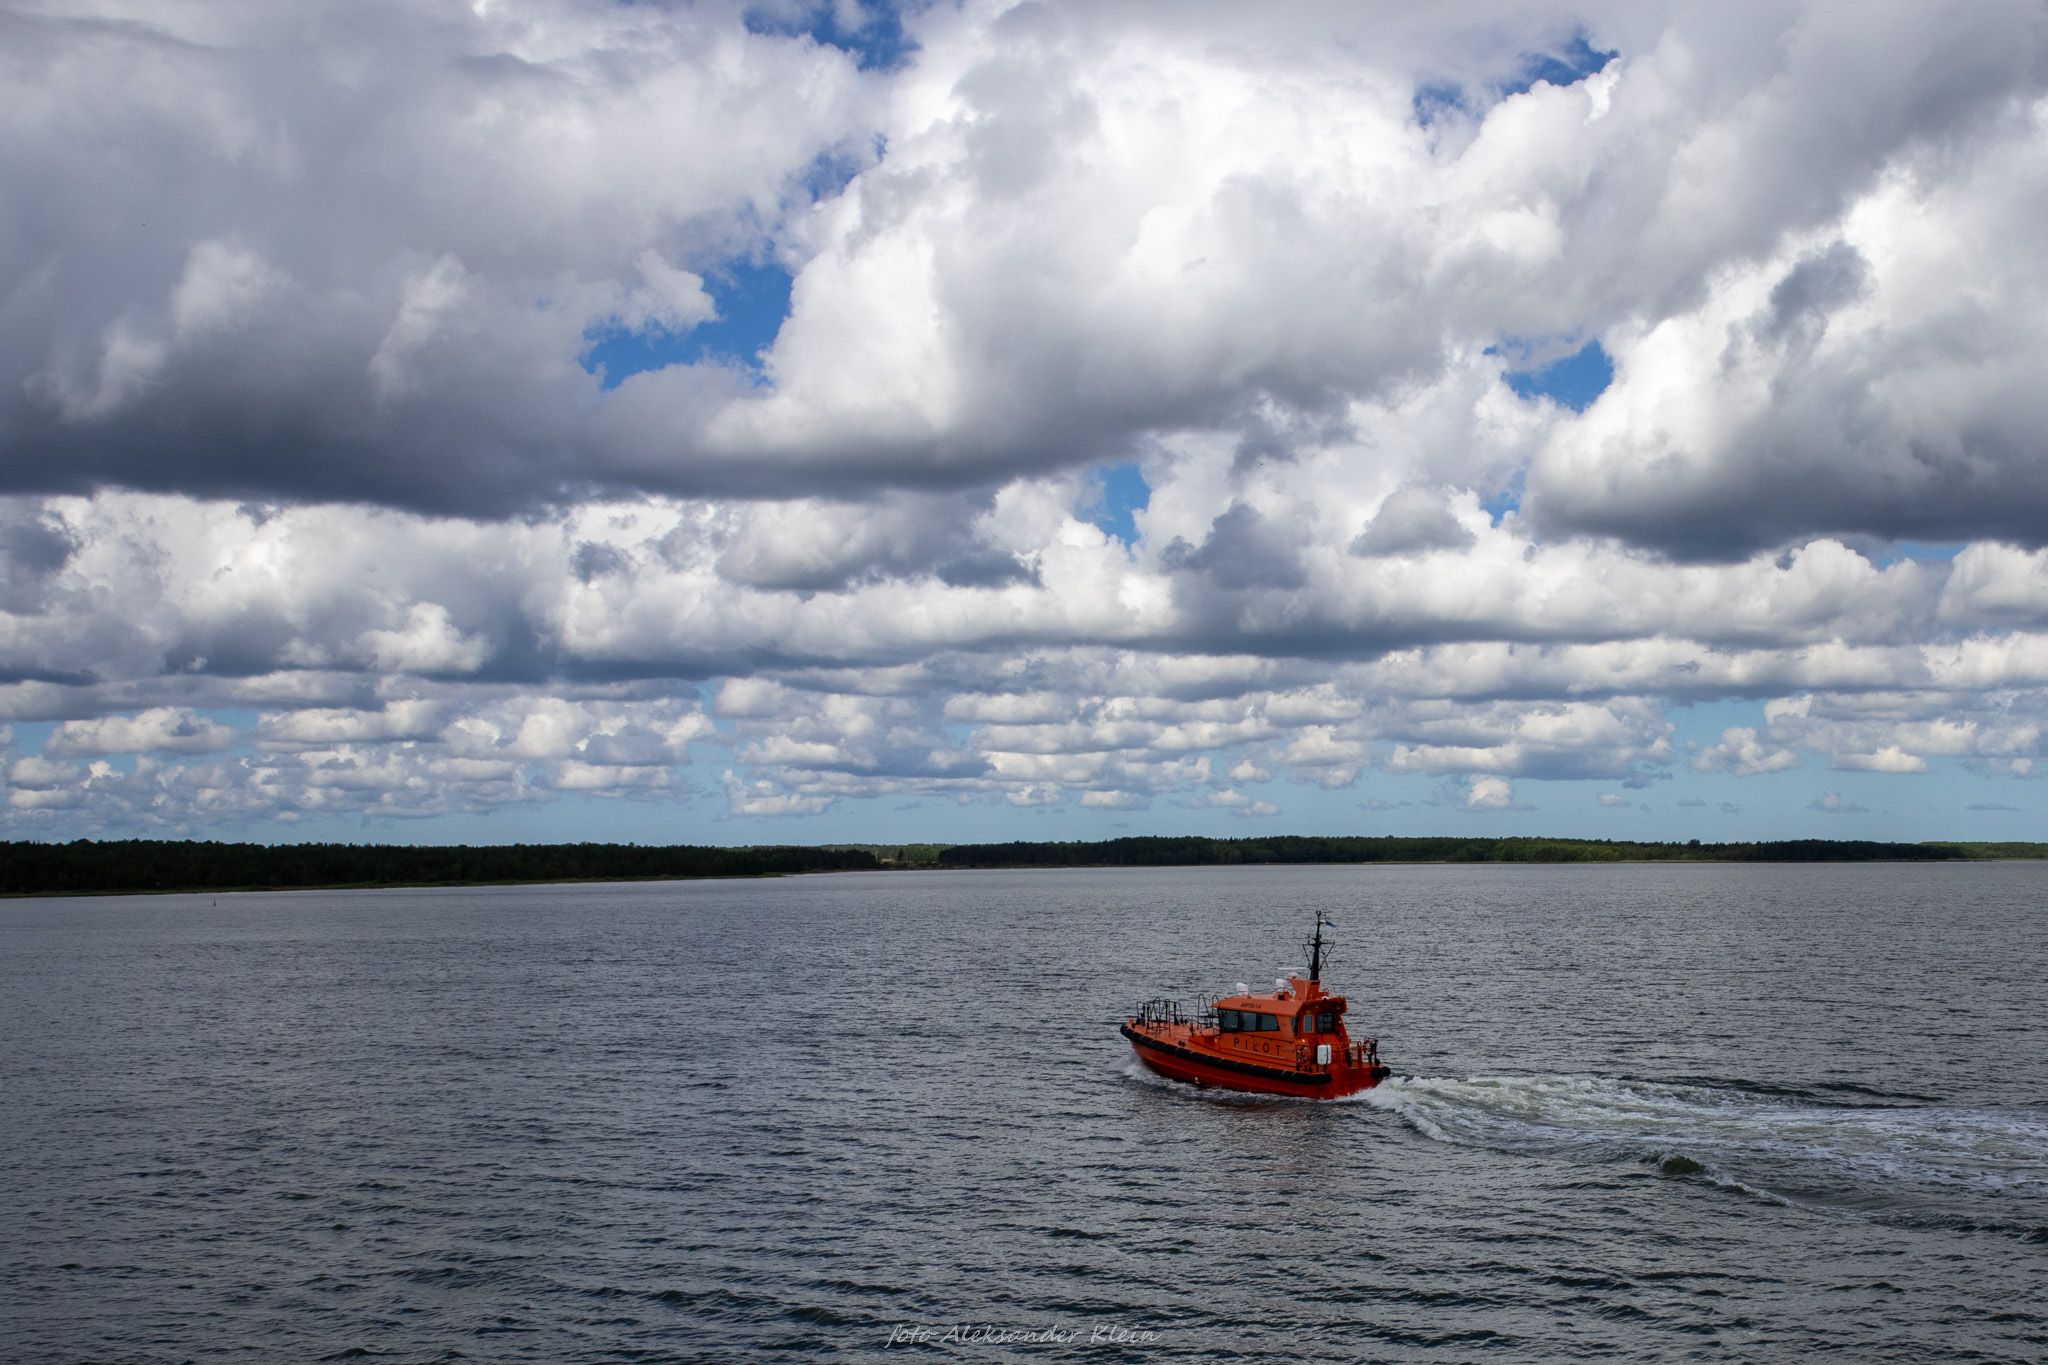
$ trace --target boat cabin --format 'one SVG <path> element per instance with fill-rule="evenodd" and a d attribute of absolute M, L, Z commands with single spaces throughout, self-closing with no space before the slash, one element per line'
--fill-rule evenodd
<path fill-rule="evenodd" d="M 1194 1032 L 1220 1048 L 1256 1054 L 1292 1056 L 1298 1043 L 1327 1043 L 1341 1050 L 1349 1045 L 1344 1016 L 1349 1004 L 1344 997 L 1323 993 L 1318 982 L 1294 976 L 1270 994 L 1239 994 L 1221 998 L 1202 1011 Z"/>
<path fill-rule="evenodd" d="M 1147 1000 L 1120 1028 L 1145 1066 L 1172 1079 L 1242 1091 L 1320 1099 L 1346 1095 L 1377 1085 L 1390 1073 L 1379 1061 L 1376 1039 L 1350 1040 L 1345 1024 L 1348 1000 L 1325 992 L 1321 985 L 1326 920 L 1318 914 L 1308 975 L 1277 978 L 1272 992 L 1255 994 L 1241 981 L 1235 994 L 1201 1004 L 1191 1020 L 1171 998 Z"/>

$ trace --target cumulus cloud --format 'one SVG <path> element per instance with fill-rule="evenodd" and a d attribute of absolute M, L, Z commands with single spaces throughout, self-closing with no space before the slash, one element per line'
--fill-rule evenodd
<path fill-rule="evenodd" d="M 1224 788 L 1182 800 L 1179 804 L 1189 809 L 1220 809 L 1246 818 L 1270 817 L 1280 813 L 1280 807 L 1270 802 L 1253 799 L 1231 788 Z"/>
<path fill-rule="evenodd" d="M 894 72 L 861 71 L 856 56 L 719 2 L 680 9 L 523 0 L 443 13 L 394 3 L 317 5 L 288 22 L 249 6 L 72 1 L 11 22 L 10 86 L 39 92 L 0 150 L 34 217 L 10 246 L 24 289 L 10 314 L 15 486 L 129 485 L 491 511 L 535 504 L 588 479 L 650 489 L 869 492 L 877 483 L 965 485 L 1093 461 L 1178 430 L 1224 428 L 1255 459 L 1337 429 L 1505 337 L 1611 334 L 1628 392 L 1649 373 L 1623 338 L 1723 300 L 1696 297 L 1712 271 L 1763 259 L 1743 325 L 1775 366 L 1828 343 L 1831 318 L 1869 294 L 1909 312 L 1875 319 L 1930 390 L 1988 355 L 1915 347 L 1942 320 L 1906 292 L 1915 271 L 1959 264 L 2031 279 L 2032 260 L 1974 246 L 2008 240 L 2034 170 L 2024 99 L 2039 86 L 2025 7 L 1897 8 L 1853 24 L 1825 9 L 1756 12 L 1707 24 L 1688 13 L 1500 6 L 1465 24 L 1314 8 L 1257 27 L 1230 6 L 1200 5 L 1168 21 L 1137 6 L 979 3 L 905 15 L 916 57 Z M 702 356 L 646 374 L 585 373 L 593 335 L 687 334 L 718 316 L 720 271 L 758 261 L 794 279 L 755 385 L 738 357 Z M 1902 450 L 2015 394 L 1980 365 L 1961 406 L 1897 414 Z M 1543 55 L 1587 38 L 1622 54 L 1586 80 L 1516 80 Z M 1458 532 L 1398 502 L 1364 552 Z M 1924 208 L 1960 215 L 1942 247 L 1884 236 Z M 1969 438 L 1987 452 L 2028 429 L 2015 411 Z M 147 144 L 146 175 L 83 173 Z M 67 221 L 111 225 L 51 256 Z M 1421 118 L 1420 89 L 1468 92 Z M 1936 146 L 1967 153 L 1927 176 L 1923 153 Z M 1802 384 L 1816 406 L 1847 394 L 1843 384 Z"/>
<path fill-rule="evenodd" d="M 1582 418 L 1560 424 L 1530 473 L 1530 508 L 1550 525 L 1614 533 L 1683 557 L 1733 557 L 1824 533 L 1938 541 L 1987 537 L 2039 547 L 2048 518 L 2048 489 L 2039 434 L 2048 411 L 2035 376 L 2048 358 L 2048 327 L 2037 309 L 1986 310 L 1973 299 L 2039 299 L 2048 288 L 2048 255 L 2006 249 L 2048 189 L 2048 168 L 2039 152 L 2041 93 L 2036 83 L 2029 102 L 1981 111 L 2005 130 L 1963 145 L 1961 165 L 1928 177 L 1911 157 L 1866 187 L 1832 227 L 1832 241 L 1793 234 L 1777 252 L 1739 269 L 1691 310 L 1616 330 L 1617 383 Z"/>
<path fill-rule="evenodd" d="M 1476 776 L 1466 780 L 1464 801 L 1465 809 L 1476 811 L 1492 811 L 1516 809 L 1512 788 L 1506 780 L 1493 776 Z"/>
<path fill-rule="evenodd" d="M 64 722 L 55 728 L 43 746 L 43 753 L 67 757 L 154 753 L 199 754 L 223 751 L 235 741 L 232 728 L 182 709 L 158 706 L 134 715 Z"/>
<path fill-rule="evenodd" d="M 0 165 L 37 213 L 0 242 L 15 292 L 6 347 L 12 486 L 77 486 L 92 482 L 303 498 L 368 498 L 455 510 L 504 510 L 642 453 L 624 404 L 606 407 L 578 360 L 599 330 L 687 332 L 717 312 L 705 282 L 728 260 L 758 252 L 757 224 L 778 222 L 821 166 L 869 154 L 871 85 L 848 55 L 798 37 L 750 31 L 739 5 L 613 7 L 540 0 L 434 10 L 400 3 L 320 3 L 284 12 L 226 4 L 140 5 L 121 0 L 70 0 L 6 19 L 8 86 L 38 92 L 0 136 Z M 715 366 L 667 385 L 680 406 L 735 387 Z"/>
<path fill-rule="evenodd" d="M 1868 808 L 1844 798 L 1839 792 L 1830 791 L 1822 794 L 1808 803 L 1809 809 L 1829 814 L 1847 814 L 1868 813 Z"/>
<path fill-rule="evenodd" d="M 1823 752 L 1837 769 L 1893 773 L 1926 772 L 1929 756 L 1957 758 L 1978 769 L 2012 769 L 2014 763 L 2029 765 L 2041 754 L 2048 720 L 2041 711 L 2042 697 L 2023 694 L 1992 694 L 1974 705 L 1959 706 L 1955 698 L 1939 692 L 1905 693 L 1877 690 L 1843 694 L 1810 694 L 1773 700 L 1765 707 L 1767 727 L 1774 736 Z"/>
<path fill-rule="evenodd" d="M 1788 748 L 1772 749 L 1760 741 L 1756 730 L 1746 727 L 1731 727 L 1724 731 L 1721 741 L 1698 752 L 1691 763 L 1695 770 L 1706 773 L 1729 772 L 1739 776 L 1751 776 L 1790 769 L 1799 766 L 1798 755 Z"/>
<path fill-rule="evenodd" d="M 1412 484 L 1395 491 L 1383 501 L 1370 522 L 1349 547 L 1352 554 L 1364 556 L 1398 555 L 1421 550 L 1464 548 L 1474 543 L 1475 534 L 1456 517 L 1443 490 Z"/>
<path fill-rule="evenodd" d="M 606 795 L 799 822 L 847 801 L 1037 811 L 1289 813 L 1373 775 L 1470 811 L 1513 810 L 1519 781 L 1593 782 L 1603 810 L 1652 783 L 1823 766 L 1927 782 L 1947 768 L 2021 779 L 2048 759 L 2048 485 L 2043 476 L 2045 36 L 2035 7 L 1487 5 L 1445 12 L 973 1 L 894 15 L 905 42 L 878 61 L 802 6 L 318 3 L 280 14 L 225 3 L 64 0 L 0 17 L 0 68 L 22 98 L 0 134 L 0 168 L 22 210 L 1 226 L 0 719 L 52 727 L 6 750 L 8 819 L 29 833 L 444 815 Z M 1602 393 L 1549 392 L 1531 373 L 1595 343 L 1614 369 Z M 1675 740 L 1674 707 L 1707 701 L 1756 708 L 1698 749 Z M 1143 494 L 1110 516 L 1103 467 Z"/>
<path fill-rule="evenodd" d="M 48 586 L 79 546 L 63 518 L 34 503 L 0 503 L 0 588 L 0 609 L 15 615 L 31 615 L 44 610 Z"/>
<path fill-rule="evenodd" d="M 1416 704 L 1388 718 L 1391 733 L 1398 737 L 1384 760 L 1388 770 L 1399 772 L 1480 772 L 1542 778 L 1629 778 L 1671 761 L 1670 728 L 1656 708 L 1633 699 L 1617 698 L 1604 703 L 1441 702 Z"/>

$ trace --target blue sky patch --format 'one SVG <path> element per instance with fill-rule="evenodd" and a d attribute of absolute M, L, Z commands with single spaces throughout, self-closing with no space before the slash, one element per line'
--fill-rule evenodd
<path fill-rule="evenodd" d="M 1945 563 L 1950 562 L 1967 546 L 1967 542 L 1953 542 L 1939 543 L 1908 540 L 1891 541 L 1884 552 L 1873 561 L 1880 567 L 1886 567 L 1904 560 Z"/>
<path fill-rule="evenodd" d="M 706 275 L 705 286 L 718 308 L 718 318 L 682 332 L 656 327 L 632 331 L 615 324 L 585 332 L 590 345 L 578 361 L 587 372 L 600 376 L 602 389 L 609 391 L 632 375 L 673 365 L 725 360 L 758 370 L 760 353 L 772 343 L 789 311 L 792 276 L 777 264 L 732 263 Z"/>
<path fill-rule="evenodd" d="M 1561 87 L 1570 85 L 1598 72 L 1619 55 L 1618 50 L 1601 50 L 1593 48 L 1583 31 L 1579 31 L 1558 51 L 1525 55 L 1522 68 L 1517 78 L 1500 87 L 1499 96 L 1503 98 L 1528 91 L 1539 81 Z"/>
<path fill-rule="evenodd" d="M 1523 399 L 1548 398 L 1575 412 L 1582 411 L 1600 396 L 1613 380 L 1613 362 L 1598 341 L 1588 342 L 1574 353 L 1533 368 L 1506 371 L 1503 377 L 1511 389 Z M 1511 344 L 1488 353 L 1513 352 L 1527 348 Z"/>
<path fill-rule="evenodd" d="M 1581 30 L 1555 51 L 1524 54 L 1518 72 L 1507 81 L 1472 91 L 1451 81 L 1430 81 L 1419 84 L 1411 101 L 1414 118 L 1421 127 L 1430 127 L 1447 114 L 1463 112 L 1476 115 L 1502 100 L 1527 91 L 1540 81 L 1561 87 L 1571 85 L 1603 69 L 1620 52 L 1594 48 Z"/>
<path fill-rule="evenodd" d="M 859 143 L 843 144 L 816 157 L 798 181 L 813 203 L 837 197 L 863 169 L 881 160 L 886 150 L 886 140 L 877 136 L 869 146 L 869 157 L 864 159 L 849 148 Z"/>
<path fill-rule="evenodd" d="M 1106 533 L 1131 546 L 1136 540 L 1135 512 L 1148 506 L 1151 489 L 1135 461 L 1102 466 L 1097 472 L 1101 490 L 1100 498 L 1084 510 L 1083 515 Z"/>
<path fill-rule="evenodd" d="M 1445 114 L 1459 112 L 1464 106 L 1465 92 L 1458 84 L 1445 82 L 1429 82 L 1418 86 L 1411 102 L 1414 117 L 1419 126 L 1430 127 Z"/>
<path fill-rule="evenodd" d="M 1525 484 L 1525 473 L 1517 469 L 1507 486 L 1481 499 L 1480 506 L 1497 526 L 1508 513 L 1518 511 Z"/>
<path fill-rule="evenodd" d="M 838 6 L 828 0 L 784 17 L 749 10 L 744 17 L 747 29 L 753 33 L 787 36 L 808 36 L 819 44 L 840 49 L 854 57 L 858 68 L 865 71 L 892 71 L 904 65 L 917 46 L 905 35 L 897 6 L 890 3 L 865 3 L 860 6 L 863 21 L 857 28 L 847 29 L 840 24 Z"/>

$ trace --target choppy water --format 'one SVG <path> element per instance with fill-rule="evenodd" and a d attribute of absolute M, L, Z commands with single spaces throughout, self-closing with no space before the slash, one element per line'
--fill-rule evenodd
<path fill-rule="evenodd" d="M 0 1357 L 25 1360 L 665 1360 L 868 1355 L 920 1328 L 946 1357 L 975 1360 L 1676 1359 L 2010 1360 L 2048 1356 L 2048 1073 L 2041 1016 L 2048 864 L 1912 867 L 1330 868 L 859 875 L 758 882 L 0 903 Z M 1332 980 L 1377 1035 L 1398 1079 L 1351 1102 L 1321 1104 L 1190 1092 L 1136 1068 L 1113 1023 L 1142 996 L 1211 994 L 1285 971 L 1316 908 L 1342 926 Z"/>

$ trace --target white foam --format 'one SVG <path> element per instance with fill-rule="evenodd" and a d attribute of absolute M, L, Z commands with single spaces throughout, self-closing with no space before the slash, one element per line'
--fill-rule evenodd
<path fill-rule="evenodd" d="M 1500 1150 L 1598 1160 L 1682 1158 L 1744 1185 L 1769 1185 L 1749 1172 L 1809 1168 L 1852 1182 L 1960 1186 L 2048 1195 L 2048 1117 L 2028 1112 L 1931 1106 L 1835 1106 L 1728 1088 L 1567 1075 L 1452 1078 L 1395 1078 L 1363 1094 L 1363 1102 L 1395 1114 L 1435 1141 Z"/>

